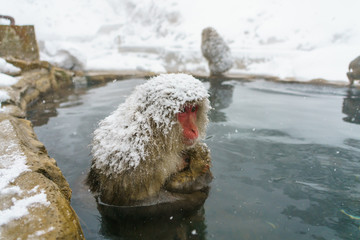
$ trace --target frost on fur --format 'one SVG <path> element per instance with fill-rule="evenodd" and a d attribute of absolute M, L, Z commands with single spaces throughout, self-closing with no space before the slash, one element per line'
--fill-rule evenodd
<path fill-rule="evenodd" d="M 159 153 L 163 152 L 169 141 L 176 138 L 170 134 L 176 122 L 176 115 L 186 102 L 201 103 L 203 107 L 202 111 L 206 113 L 209 109 L 208 95 L 207 91 L 201 82 L 189 75 L 183 74 L 163 74 L 149 80 L 145 83 L 136 87 L 134 91 L 122 105 L 109 116 L 99 123 L 99 128 L 95 130 L 93 139 L 92 152 L 94 160 L 92 167 L 103 170 L 108 175 L 113 173 L 118 174 L 128 169 L 135 168 L 143 161 L 157 161 L 149 155 L 150 144 L 156 148 Z M 199 129 L 200 138 L 205 138 L 205 129 Z M 152 141 L 158 138 L 157 142 Z M 207 123 L 207 118 L 203 121 Z M 159 135 L 164 136 L 159 139 Z"/>

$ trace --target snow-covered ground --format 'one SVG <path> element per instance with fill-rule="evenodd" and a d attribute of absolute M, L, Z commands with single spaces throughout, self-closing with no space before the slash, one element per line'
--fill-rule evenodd
<path fill-rule="evenodd" d="M 200 51 L 202 28 L 213 26 L 227 42 L 236 60 L 235 67 L 229 72 L 242 73 L 269 74 L 283 78 L 293 77 L 299 80 L 308 80 L 316 78 L 324 78 L 328 80 L 347 81 L 346 74 L 349 62 L 360 54 L 360 22 L 358 16 L 360 1 L 356 0 L 331 1 L 327 0 L 224 0 L 220 1 L 194 0 L 51 0 L 44 1 L 26 0 L 10 1 L 0 0 L 1 14 L 13 16 L 19 25 L 35 24 L 37 37 L 41 51 L 40 58 L 67 67 L 83 68 L 87 70 L 144 70 L 158 72 L 175 71 L 208 72 L 208 66 Z M 5 19 L 0 21 L 4 24 L 8 22 Z"/>

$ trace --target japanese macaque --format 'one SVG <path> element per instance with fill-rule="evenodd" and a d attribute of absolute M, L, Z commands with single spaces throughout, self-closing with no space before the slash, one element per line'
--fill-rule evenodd
<path fill-rule="evenodd" d="M 91 191 L 97 193 L 102 202 L 109 205 L 126 206 L 136 206 L 151 205 L 167 201 L 168 196 L 173 194 L 188 195 L 207 188 L 212 178 L 210 170 L 210 155 L 207 146 L 199 141 L 205 138 L 205 132 L 208 121 L 207 113 L 209 109 L 209 103 L 207 91 L 201 82 L 189 75 L 183 74 L 163 74 L 149 80 L 145 83 L 136 87 L 134 91 L 123 104 L 109 116 L 100 122 L 98 128 L 94 132 L 92 147 L 93 159 L 90 172 L 87 179 Z"/>
<path fill-rule="evenodd" d="M 202 32 L 202 39 L 201 48 L 203 56 L 207 59 L 209 66 L 210 71 L 210 75 L 213 76 L 221 75 L 225 72 L 229 70 L 233 65 L 233 59 L 231 55 L 230 49 L 227 45 L 223 39 L 217 32 L 213 27 L 207 27 Z"/>
<path fill-rule="evenodd" d="M 360 56 L 358 56 L 358 57 L 351 61 L 349 65 L 349 72 L 347 72 L 347 75 L 351 86 L 354 82 L 354 80 L 360 80 Z"/>

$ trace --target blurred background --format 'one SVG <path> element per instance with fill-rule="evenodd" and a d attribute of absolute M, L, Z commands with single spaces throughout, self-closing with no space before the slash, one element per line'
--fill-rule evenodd
<path fill-rule="evenodd" d="M 81 0 L 76 1 L 64 0 L 60 1 L 54 0 L 43 1 L 27 0 L 8 1 L 0 0 L 1 14 L 14 17 L 17 25 L 34 25 L 40 50 L 40 59 L 48 61 L 61 67 L 83 70 L 134 70 L 160 72 L 179 72 L 201 73 L 208 72 L 208 64 L 201 54 L 201 30 L 210 25 L 215 28 L 228 44 L 235 59 L 235 64 L 230 73 L 246 73 L 267 74 L 284 78 L 293 78 L 304 81 L 316 78 L 348 82 L 346 75 L 349 62 L 360 54 L 360 24 L 357 18 L 360 2 L 356 0 L 330 1 L 324 0 L 293 0 L 289 1 L 281 0 L 228 0 L 218 1 L 196 0 Z M 0 24 L 8 24 L 7 20 L 1 19 Z"/>

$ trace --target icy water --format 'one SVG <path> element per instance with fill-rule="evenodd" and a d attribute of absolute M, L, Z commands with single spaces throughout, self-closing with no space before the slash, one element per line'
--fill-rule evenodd
<path fill-rule="evenodd" d="M 214 108 L 210 115 L 211 121 L 208 128 L 206 142 L 211 149 L 213 165 L 212 170 L 214 177 L 208 199 L 199 211 L 190 216 L 157 220 L 112 222 L 102 217 L 97 210 L 96 202 L 83 183 L 91 161 L 90 150 L 91 134 L 96 127 L 97 122 L 111 113 L 129 94 L 136 85 L 143 83 L 144 79 L 131 79 L 113 82 L 101 87 L 85 89 L 75 88 L 46 98 L 29 109 L 28 116 L 33 121 L 38 138 L 44 143 L 51 157 L 55 158 L 73 190 L 72 205 L 79 216 L 86 239 L 272 239 L 360 239 L 360 233 L 360 183 L 360 91 L 354 89 L 307 85 L 273 83 L 260 80 L 253 82 L 229 81 L 215 84 L 205 83 L 211 94 L 211 103 Z"/>

